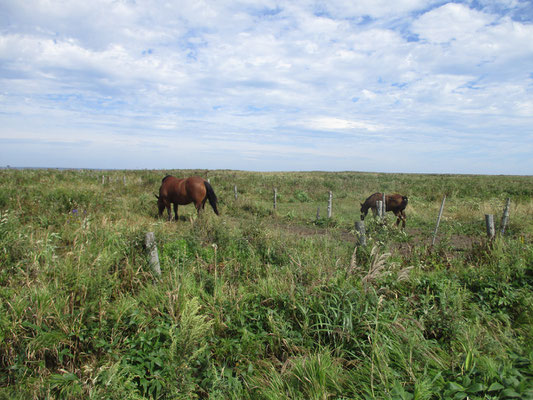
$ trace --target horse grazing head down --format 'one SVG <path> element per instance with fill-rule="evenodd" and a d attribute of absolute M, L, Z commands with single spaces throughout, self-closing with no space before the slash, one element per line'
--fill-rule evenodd
<path fill-rule="evenodd" d="M 386 211 L 390 211 L 394 213 L 397 217 L 396 225 L 398 226 L 401 220 L 403 228 L 405 228 L 406 220 L 405 209 L 408 203 L 408 197 L 398 194 L 385 195 L 385 203 Z M 374 193 L 366 199 L 364 203 L 361 203 L 361 219 L 363 222 L 370 208 L 375 216 L 377 213 L 377 201 L 383 201 L 383 193 Z"/>
<path fill-rule="evenodd" d="M 163 178 L 161 186 L 159 190 L 159 196 L 156 195 L 159 214 L 161 217 L 166 207 L 168 214 L 168 220 L 171 220 L 171 205 L 174 206 L 175 219 L 178 220 L 178 205 L 185 205 L 190 203 L 194 203 L 198 213 L 204 209 L 205 203 L 208 200 L 214 211 L 218 216 L 217 202 L 217 198 L 209 182 L 200 177 L 195 176 L 184 179 L 179 179 L 172 176 L 168 175 Z"/>

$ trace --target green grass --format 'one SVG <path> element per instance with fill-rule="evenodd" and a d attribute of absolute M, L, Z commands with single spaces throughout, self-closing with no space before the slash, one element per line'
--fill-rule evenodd
<path fill-rule="evenodd" d="M 111 171 L 0 170 L 0 399 L 56 398 L 131 399 L 149 398 L 160 399 L 482 399 L 533 398 L 533 177 L 340 173 L 258 173 L 235 171 Z M 155 197 L 162 177 L 169 172 L 176 176 L 201 175 L 209 179 L 219 199 L 220 218 L 208 206 L 199 218 L 191 205 L 180 207 L 180 221 L 170 223 L 158 218 Z M 385 225 L 370 217 L 365 220 L 369 245 L 358 248 L 353 225 L 359 218 L 359 203 L 378 190 L 409 195 L 406 231 L 398 231 L 390 214 Z M 490 242 L 485 237 L 484 214 L 493 213 L 498 226 L 506 198 L 511 198 L 510 224 L 505 236 Z M 153 277 L 144 245 L 145 233 L 155 232 L 163 276 Z M 436 246 L 429 246 L 443 195 L 447 197 Z M 325 218 L 329 191 L 333 192 L 332 219 Z M 273 188 L 278 192 L 277 210 L 273 210 Z M 238 199 L 234 200 L 234 184 L 238 189 Z"/>

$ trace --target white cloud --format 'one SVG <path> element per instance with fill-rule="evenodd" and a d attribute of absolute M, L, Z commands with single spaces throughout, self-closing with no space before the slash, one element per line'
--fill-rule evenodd
<path fill-rule="evenodd" d="M 332 117 L 316 117 L 308 121 L 304 121 L 301 125 L 309 129 L 329 131 L 346 130 L 355 130 L 359 131 L 362 130 L 371 132 L 375 132 L 384 129 L 384 127 L 378 124 L 362 121 L 358 121 L 348 120 Z"/>
<path fill-rule="evenodd" d="M 469 40 L 482 28 L 493 22 L 497 18 L 478 11 L 473 10 L 462 4 L 448 3 L 423 15 L 413 23 L 413 31 L 419 35 L 422 39 L 437 43 L 445 43 L 454 40 Z"/>

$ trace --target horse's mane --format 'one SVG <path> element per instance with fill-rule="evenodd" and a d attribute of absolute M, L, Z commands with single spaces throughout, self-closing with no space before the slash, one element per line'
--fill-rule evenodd
<path fill-rule="evenodd" d="M 171 175 L 167 175 L 162 179 L 162 184 L 167 178 L 171 177 Z"/>

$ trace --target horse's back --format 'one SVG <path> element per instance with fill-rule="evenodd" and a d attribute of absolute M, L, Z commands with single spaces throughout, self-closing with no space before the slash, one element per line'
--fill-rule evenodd
<path fill-rule="evenodd" d="M 408 201 L 407 197 L 400 194 L 395 193 L 395 194 L 386 195 L 386 202 L 387 210 L 392 209 L 405 209 L 407 205 Z M 382 193 L 376 192 L 368 197 L 363 204 L 371 208 L 377 207 L 376 206 L 377 201 L 382 201 L 383 197 Z"/>
<path fill-rule="evenodd" d="M 365 201 L 364 204 L 370 207 L 374 207 L 376 204 L 376 202 L 382 200 L 382 193 L 376 192 L 368 197 Z"/>
<path fill-rule="evenodd" d="M 201 201 L 205 198 L 206 194 L 206 188 L 204 179 L 198 176 L 193 176 L 186 179 L 185 182 L 186 190 L 192 201 Z"/>
<path fill-rule="evenodd" d="M 192 202 L 197 203 L 201 202 L 206 197 L 206 189 L 203 177 L 194 176 L 184 179 L 179 179 L 172 176 L 167 176 L 163 179 L 159 194 L 170 201 L 170 202 L 185 205 Z"/>
<path fill-rule="evenodd" d="M 160 189 L 160 195 L 166 196 L 173 192 L 178 185 L 181 180 L 173 176 L 168 175 L 163 178 L 162 183 Z"/>
<path fill-rule="evenodd" d="M 406 208 L 408 200 L 407 196 L 404 196 L 400 194 L 395 193 L 395 194 L 388 195 L 386 196 L 387 202 L 387 207 L 388 209 L 390 205 L 390 209 L 400 211 Z"/>

